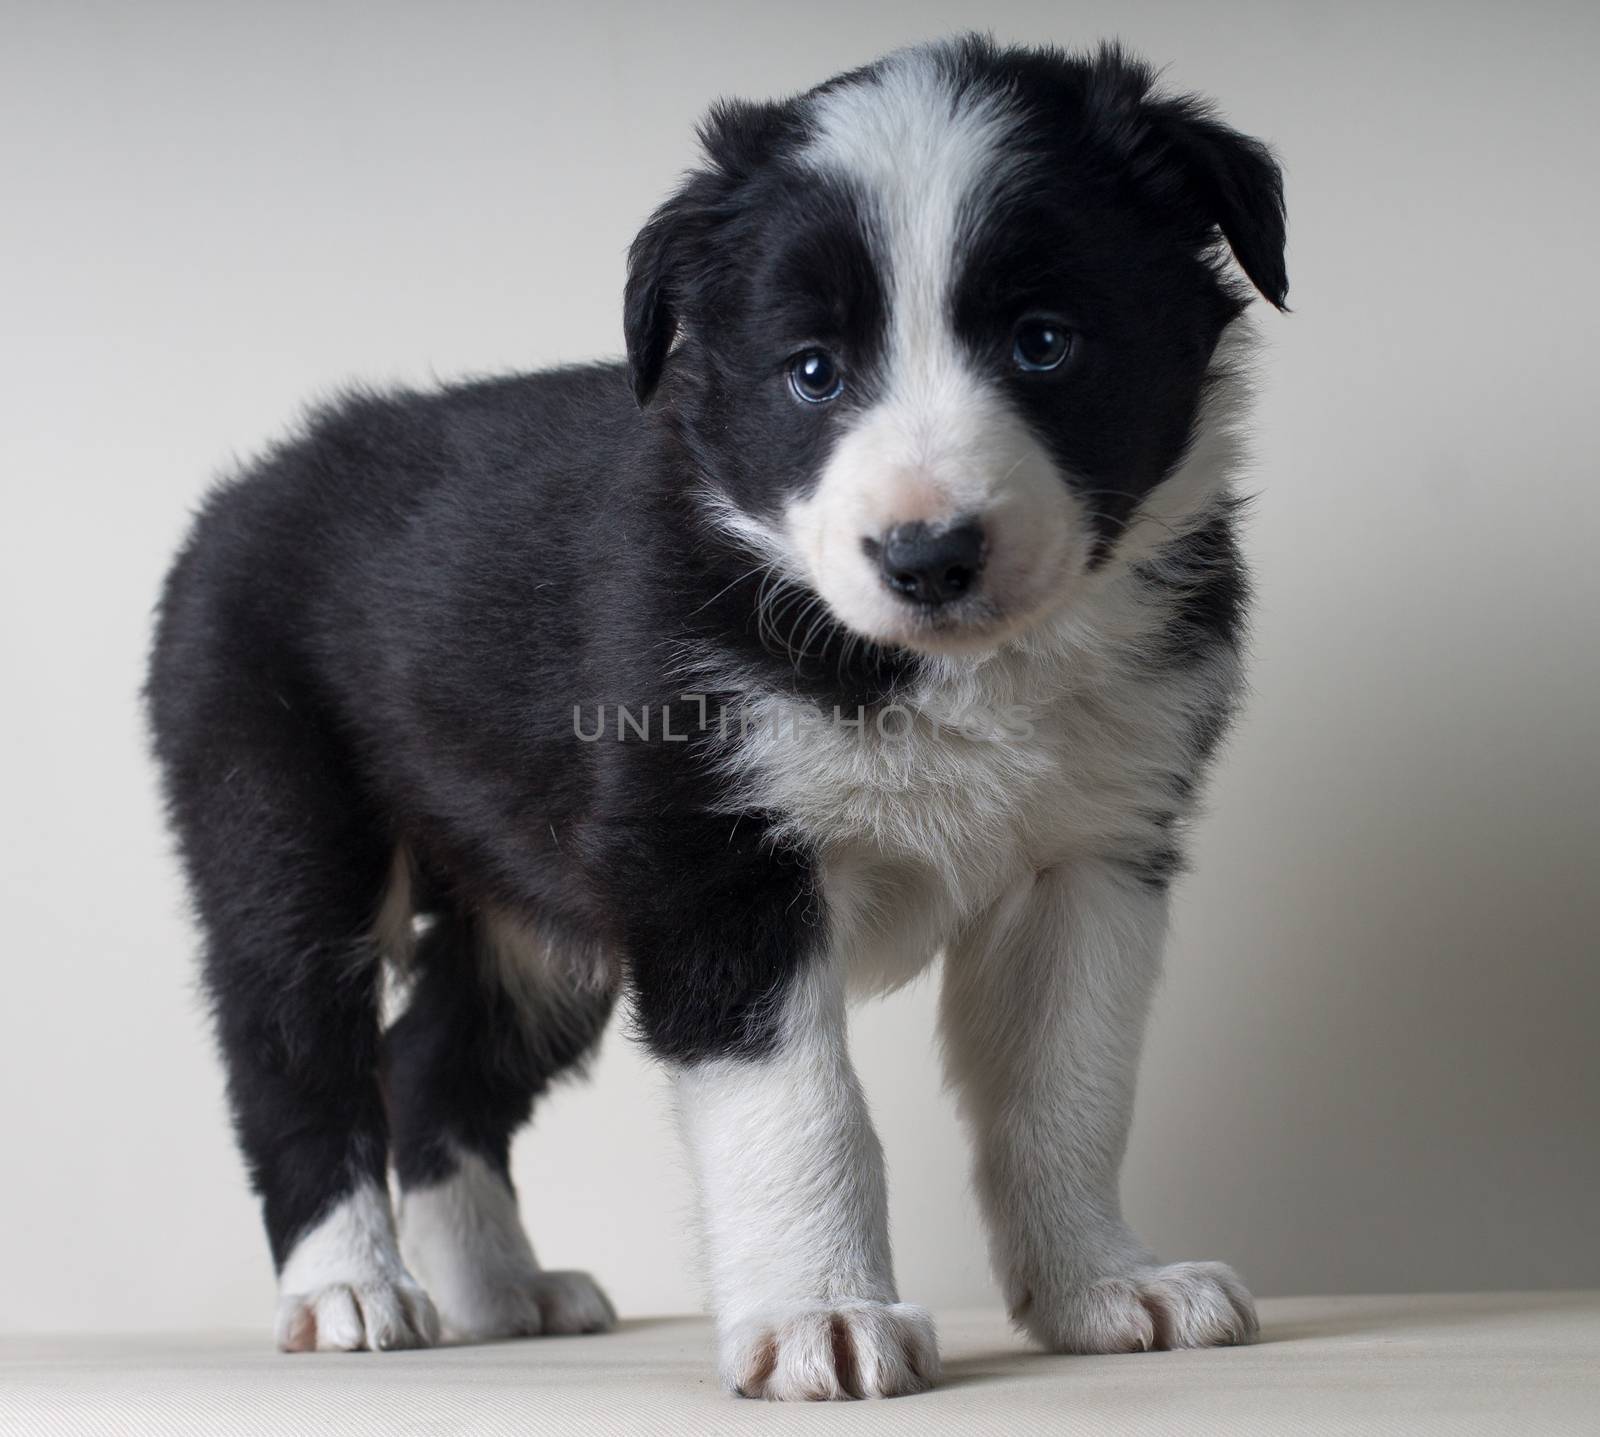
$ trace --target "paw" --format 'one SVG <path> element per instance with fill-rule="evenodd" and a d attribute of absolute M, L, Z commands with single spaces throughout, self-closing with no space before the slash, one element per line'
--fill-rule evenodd
<path fill-rule="evenodd" d="M 899 1396 L 928 1390 L 939 1376 L 939 1360 L 933 1322 L 925 1309 L 913 1305 L 857 1302 L 807 1308 L 772 1317 L 757 1316 L 739 1323 L 723 1334 L 721 1367 L 724 1383 L 739 1395 L 774 1400 L 817 1401 Z"/>
<path fill-rule="evenodd" d="M 532 1291 L 541 1319 L 541 1332 L 546 1335 L 560 1335 L 605 1332 L 616 1325 L 616 1313 L 606 1294 L 590 1275 L 580 1271 L 540 1272 L 532 1281 Z"/>
<path fill-rule="evenodd" d="M 285 1293 L 279 1300 L 276 1323 L 277 1346 L 284 1352 L 388 1350 L 433 1346 L 440 1338 L 440 1321 L 428 1295 L 420 1286 L 406 1279 L 379 1279 L 354 1284 L 331 1284 L 305 1293 Z"/>
<path fill-rule="evenodd" d="M 1051 1302 L 1036 1301 L 1026 1295 L 1013 1307 L 1012 1318 L 1051 1351 L 1102 1354 L 1241 1344 L 1253 1341 L 1259 1330 L 1253 1300 L 1236 1273 L 1223 1263 L 1191 1262 L 1162 1266 L 1143 1266 L 1068 1289 Z"/>
<path fill-rule="evenodd" d="M 446 1336 L 455 1341 L 480 1341 L 514 1337 L 601 1332 L 615 1326 L 616 1314 L 604 1292 L 586 1272 L 541 1270 L 521 1224 L 514 1192 L 504 1173 L 491 1168 L 481 1156 L 463 1149 L 453 1149 L 454 1171 L 438 1182 L 404 1191 L 400 1203 L 400 1233 L 405 1258 L 436 1301 Z"/>
<path fill-rule="evenodd" d="M 615 1326 L 616 1314 L 604 1291 L 588 1274 L 577 1271 L 512 1271 L 501 1274 L 479 1274 L 471 1285 L 458 1283 L 439 1295 L 445 1334 L 456 1341 L 479 1341 L 506 1338 L 605 1332 Z"/>

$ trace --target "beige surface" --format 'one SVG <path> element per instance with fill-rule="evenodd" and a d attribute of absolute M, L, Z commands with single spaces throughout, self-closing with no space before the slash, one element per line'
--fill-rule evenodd
<path fill-rule="evenodd" d="M 996 1314 L 964 1312 L 941 1317 L 947 1377 L 934 1394 L 882 1402 L 784 1408 L 729 1398 L 718 1390 L 710 1372 L 708 1324 L 693 1318 L 635 1319 L 614 1334 L 385 1355 L 283 1357 L 268 1350 L 264 1334 L 115 1338 L 11 1338 L 0 1341 L 0 1427 L 18 1433 L 423 1433 L 459 1431 L 528 1434 L 667 1432 L 693 1434 L 786 1428 L 860 1432 L 1261 1433 L 1587 1433 L 1600 1432 L 1600 1292 L 1456 1296 L 1276 1299 L 1263 1304 L 1263 1342 L 1251 1348 L 1100 1358 L 1048 1358 L 1023 1349 Z"/>

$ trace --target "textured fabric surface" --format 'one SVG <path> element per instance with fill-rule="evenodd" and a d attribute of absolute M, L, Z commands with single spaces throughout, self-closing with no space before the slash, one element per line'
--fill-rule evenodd
<path fill-rule="evenodd" d="M 940 1316 L 947 1378 L 927 1396 L 825 1407 L 782 1407 L 726 1397 L 712 1376 L 709 1325 L 693 1318 L 635 1319 L 611 1334 L 380 1355 L 277 1355 L 267 1333 L 116 1337 L 13 1337 L 0 1340 L 0 1429 L 8 1433 L 201 1434 L 268 1433 L 406 1434 L 475 1432 L 512 1434 L 808 1432 L 1189 1434 L 1390 1433 L 1600 1433 L 1600 1293 L 1279 1299 L 1262 1303 L 1263 1339 L 1252 1348 L 1094 1358 L 1047 1357 L 1028 1351 L 996 1313 L 950 1313 Z"/>

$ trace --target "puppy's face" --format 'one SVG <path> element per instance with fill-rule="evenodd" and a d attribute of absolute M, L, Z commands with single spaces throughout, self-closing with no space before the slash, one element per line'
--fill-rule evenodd
<path fill-rule="evenodd" d="M 706 482 L 709 511 L 760 556 L 818 593 L 839 623 L 868 640 L 936 654 L 986 649 L 1064 609 L 1095 572 L 1115 562 L 1131 525 L 1162 510 L 1151 498 L 1176 473 L 1191 441 L 1214 348 L 1244 300 L 1218 270 L 1219 229 L 1258 288 L 1281 305 L 1283 228 L 1278 173 L 1261 148 L 1208 120 L 1191 102 L 1151 99 L 1149 72 L 1111 52 L 1085 61 L 967 42 L 902 53 L 784 105 L 722 108 L 704 132 L 710 161 L 648 225 L 634 249 L 627 310 L 631 372 L 644 400 L 665 368 L 675 372 L 669 395 Z"/>

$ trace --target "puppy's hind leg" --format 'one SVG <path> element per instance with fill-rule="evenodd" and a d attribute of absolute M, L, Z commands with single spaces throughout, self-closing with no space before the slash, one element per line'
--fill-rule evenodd
<path fill-rule="evenodd" d="M 613 1326 L 616 1316 L 604 1292 L 585 1272 L 542 1270 L 521 1223 L 509 1168 L 511 1136 L 529 1120 L 534 1102 L 556 1077 L 576 1072 L 599 1039 L 614 1002 L 614 985 L 601 973 L 590 979 L 575 973 L 527 928 L 497 915 L 466 917 L 448 911 L 440 914 L 417 943 L 410 1003 L 386 1037 L 386 1068 L 401 1196 L 399 1214 L 403 1252 L 434 1298 L 447 1335 L 464 1340 L 601 1331 Z"/>
<path fill-rule="evenodd" d="M 381 822 L 366 805 L 343 751 L 295 689 L 187 676 L 156 691 L 158 746 L 166 768 L 169 801 L 205 936 L 204 973 L 226 1068 L 234 1124 L 263 1213 L 280 1286 L 277 1339 L 285 1351 L 379 1349 L 422 1346 L 437 1338 L 437 1319 L 428 1297 L 407 1272 L 398 1249 L 386 1180 L 387 1130 L 378 1083 L 378 948 L 370 932 L 381 904 L 391 853 Z"/>

